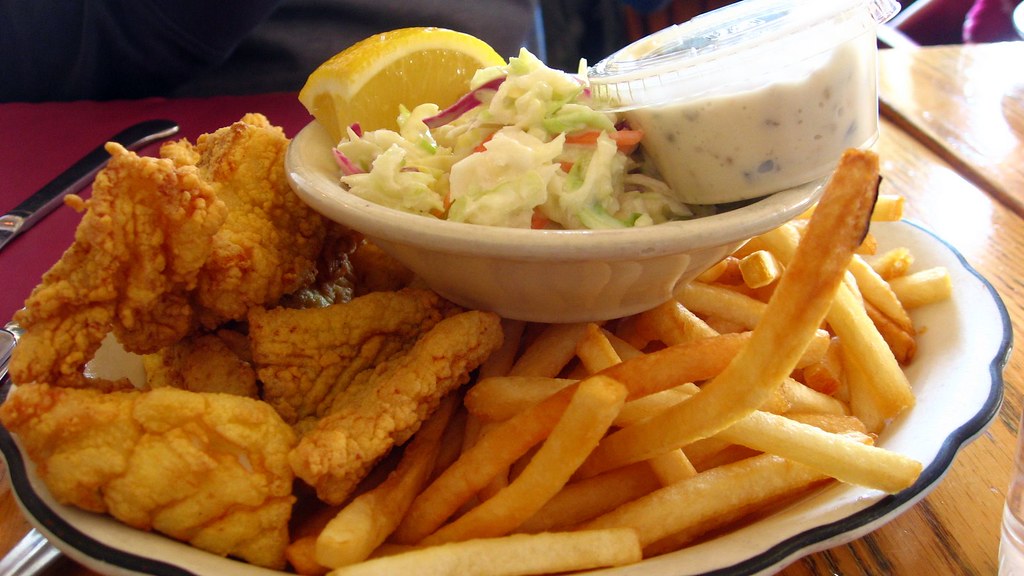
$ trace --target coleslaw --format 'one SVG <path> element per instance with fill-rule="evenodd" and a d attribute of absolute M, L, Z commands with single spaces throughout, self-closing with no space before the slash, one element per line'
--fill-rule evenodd
<path fill-rule="evenodd" d="M 385 206 L 430 217 L 483 225 L 547 229 L 590 229 L 644 226 L 694 217 L 692 209 L 677 198 L 645 160 L 639 145 L 643 135 L 614 114 L 594 110 L 584 74 L 574 75 L 547 67 L 525 48 L 506 65 L 478 70 L 471 83 L 471 91 L 446 110 L 429 103 L 399 111 L 397 131 L 383 129 L 364 132 L 353 124 L 333 151 L 341 171 L 340 182 L 355 195 Z"/>

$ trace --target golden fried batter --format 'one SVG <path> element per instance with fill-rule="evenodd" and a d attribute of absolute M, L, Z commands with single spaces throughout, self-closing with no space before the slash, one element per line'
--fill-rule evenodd
<path fill-rule="evenodd" d="M 287 422 L 297 424 L 304 419 L 321 417 L 328 412 L 335 396 L 348 387 L 356 375 L 410 348 L 419 337 L 456 308 L 429 290 L 409 289 L 398 292 L 372 293 L 349 302 L 320 309 L 253 309 L 249 316 L 249 335 L 258 376 L 263 385 L 263 398 L 275 408 Z"/>
<path fill-rule="evenodd" d="M 43 384 L 18 386 L 0 408 L 0 422 L 18 437 L 52 495 L 60 502 L 108 515 L 141 530 L 154 530 L 216 554 L 236 557 L 261 566 L 283 569 L 288 538 L 288 524 L 294 499 L 292 492 L 293 477 L 286 456 L 295 443 L 295 433 L 265 403 L 226 394 L 201 394 L 166 387 L 148 392 L 135 391 L 103 393 L 96 390 L 53 387 Z"/>
<path fill-rule="evenodd" d="M 212 185 L 216 195 L 228 208 L 227 220 L 213 238 L 212 251 L 201 272 L 195 296 L 202 324 L 211 330 L 226 321 L 244 319 L 249 309 L 255 306 L 273 306 L 285 295 L 312 283 L 316 276 L 316 265 L 326 232 L 326 220 L 302 201 L 291 189 L 285 177 L 284 156 L 289 142 L 281 128 L 274 126 L 261 114 L 246 114 L 240 121 L 198 138 L 194 147 L 184 141 L 163 145 L 161 153 L 184 165 L 196 165 L 203 179 Z"/>
<path fill-rule="evenodd" d="M 13 379 L 21 383 L 38 381 L 70 386 L 81 384 L 83 367 L 92 357 L 106 334 L 113 331 L 127 350 L 146 354 L 178 340 L 195 324 L 187 293 L 195 287 L 199 272 L 209 255 L 211 238 L 224 222 L 228 211 L 193 167 L 176 167 L 171 160 L 141 157 L 117 144 L 107 144 L 107 150 L 112 156 L 106 168 L 97 175 L 89 201 L 69 195 L 67 204 L 84 213 L 73 244 L 43 278 L 14 318 L 26 331 L 14 353 L 10 368 Z"/>
<path fill-rule="evenodd" d="M 355 278 L 355 295 L 360 295 L 376 291 L 390 291 L 399 290 L 411 285 L 416 278 L 412 271 L 385 252 L 381 248 L 369 241 L 363 240 L 357 246 L 350 258 Z"/>
<path fill-rule="evenodd" d="M 331 412 L 318 421 L 315 428 L 305 434 L 290 455 L 290 461 L 296 475 L 315 488 L 319 498 L 330 504 L 338 504 L 346 500 L 375 464 L 395 446 L 403 443 L 419 429 L 420 425 L 437 407 L 441 398 L 469 380 L 470 374 L 501 344 L 503 336 L 499 317 L 491 313 L 472 311 L 458 314 L 441 321 L 428 332 L 406 353 L 361 372 L 347 389 L 335 397 Z"/>
<path fill-rule="evenodd" d="M 192 336 L 152 354 L 143 357 L 147 387 L 156 388 L 168 386 L 198 392 L 219 392 L 255 398 L 259 396 L 255 370 L 250 360 L 246 335 L 223 328 L 217 332 Z"/>

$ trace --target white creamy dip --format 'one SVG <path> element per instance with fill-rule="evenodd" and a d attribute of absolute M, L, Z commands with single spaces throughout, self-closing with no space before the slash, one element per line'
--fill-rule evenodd
<path fill-rule="evenodd" d="M 643 147 L 665 180 L 685 203 L 714 204 L 754 198 L 826 177 L 844 148 L 868 146 L 877 135 L 877 110 L 874 33 L 864 33 L 841 43 L 827 52 L 811 58 L 770 82 L 732 89 L 727 86 L 714 87 L 695 98 L 629 110 L 625 114 L 632 127 L 644 130 Z M 753 77 L 759 72 L 754 65 L 750 71 Z"/>

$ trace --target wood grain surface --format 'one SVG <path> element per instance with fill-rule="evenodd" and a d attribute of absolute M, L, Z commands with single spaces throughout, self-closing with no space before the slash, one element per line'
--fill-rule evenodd
<path fill-rule="evenodd" d="M 1024 215 L 1024 41 L 989 44 L 923 47 L 915 49 L 881 50 L 879 57 L 879 96 L 883 115 L 930 148 L 973 183 L 1018 214 Z"/>

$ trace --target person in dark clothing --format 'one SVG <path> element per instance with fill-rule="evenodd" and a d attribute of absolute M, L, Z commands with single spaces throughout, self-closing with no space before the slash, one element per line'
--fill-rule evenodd
<path fill-rule="evenodd" d="M 173 0 L 80 0 L 76 2 L 49 2 L 42 0 L 0 0 L 0 102 L 35 102 L 86 99 L 101 100 L 155 96 L 199 96 L 298 90 L 318 64 L 354 43 L 376 33 L 409 26 L 439 26 L 469 33 L 486 41 L 505 57 L 516 55 L 523 45 L 543 58 L 545 42 L 538 0 Z"/>

